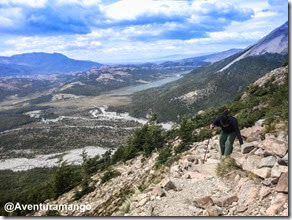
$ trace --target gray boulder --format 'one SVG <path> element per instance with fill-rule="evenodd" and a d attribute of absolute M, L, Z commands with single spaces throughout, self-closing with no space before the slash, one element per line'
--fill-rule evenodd
<path fill-rule="evenodd" d="M 254 144 L 252 143 L 243 143 L 245 144 L 241 145 L 241 151 L 243 154 L 247 154 L 248 153 L 254 149 Z"/>
<path fill-rule="evenodd" d="M 278 160 L 278 164 L 288 166 L 288 153 L 286 153 L 286 154 L 283 158 L 279 158 Z"/>
<path fill-rule="evenodd" d="M 274 165 L 277 161 L 276 157 L 272 156 L 270 156 L 262 158 L 260 162 L 259 162 L 257 166 L 258 168 L 267 167 L 273 167 Z"/>

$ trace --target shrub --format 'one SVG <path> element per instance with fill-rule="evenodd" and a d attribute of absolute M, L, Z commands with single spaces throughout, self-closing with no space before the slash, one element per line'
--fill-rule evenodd
<path fill-rule="evenodd" d="M 186 151 L 190 149 L 190 145 L 183 142 L 181 143 L 174 149 L 176 154 L 178 154 Z"/>
<path fill-rule="evenodd" d="M 164 146 L 166 147 L 163 147 L 160 151 L 159 155 L 157 159 L 156 166 L 158 167 L 163 164 L 164 164 L 168 161 L 169 157 L 173 156 L 172 155 L 171 152 L 171 148 L 168 146 Z"/>
<path fill-rule="evenodd" d="M 111 159 L 111 164 L 114 164 L 121 160 L 124 161 L 131 159 L 138 155 L 139 153 L 143 153 L 146 157 L 150 156 L 154 150 L 158 150 L 162 148 L 165 141 L 165 137 L 162 130 L 161 126 L 157 125 L 154 120 L 151 116 L 151 120 L 146 124 L 142 127 L 135 130 L 134 134 L 128 139 L 127 144 L 126 146 L 118 148 L 116 152 L 113 155 Z"/>
<path fill-rule="evenodd" d="M 198 141 L 202 141 L 211 137 L 212 135 L 211 131 L 204 128 L 200 130 L 199 134 L 195 136 L 195 140 Z"/>
<path fill-rule="evenodd" d="M 101 179 L 101 184 L 102 184 L 108 181 L 113 178 L 117 177 L 117 176 L 121 175 L 121 173 L 115 170 L 109 170 L 105 172 Z"/>
<path fill-rule="evenodd" d="M 92 158 L 86 160 L 82 166 L 85 168 L 88 175 L 95 173 L 95 172 L 104 170 L 109 167 L 112 163 L 111 162 L 111 154 L 112 152 L 113 151 L 109 150 L 105 152 L 101 157 L 98 155 Z"/>
<path fill-rule="evenodd" d="M 235 169 L 236 169 L 235 160 L 233 158 L 229 157 L 222 157 L 219 163 L 217 164 L 216 171 L 217 176 L 220 176 L 221 177 Z"/>
<path fill-rule="evenodd" d="M 53 177 L 53 180 L 51 184 L 54 195 L 54 198 L 57 198 L 64 193 L 67 192 L 77 185 L 81 180 L 82 178 L 80 172 L 75 166 L 69 165 L 64 162 L 60 165 L 62 166 L 58 169 L 57 170 Z"/>
<path fill-rule="evenodd" d="M 164 138 L 162 134 L 162 130 L 161 127 L 155 124 L 150 124 L 148 127 L 147 131 L 144 138 L 144 142 L 142 146 L 143 150 L 143 154 L 144 153 L 146 157 L 149 157 L 151 154 L 153 150 L 162 148 L 164 142 Z"/>
<path fill-rule="evenodd" d="M 180 126 L 179 135 L 181 139 L 184 143 L 188 143 L 192 141 L 192 134 L 195 128 L 195 124 L 191 118 L 184 118 L 181 123 Z"/>
<path fill-rule="evenodd" d="M 84 151 L 82 153 L 83 162 L 81 168 L 82 181 L 81 182 L 81 191 L 77 190 L 76 192 L 75 190 L 74 200 L 77 200 L 81 198 L 85 195 L 93 191 L 94 191 L 95 187 L 93 186 L 89 186 L 90 182 L 91 182 L 90 175 L 90 170 L 87 162 L 88 160 L 87 154 L 84 149 Z"/>
<path fill-rule="evenodd" d="M 80 199 L 85 195 L 89 194 L 89 193 L 94 191 L 95 189 L 95 187 L 94 186 L 90 186 L 86 185 L 88 186 L 83 187 L 85 186 L 82 187 L 81 191 L 76 190 L 74 196 L 74 200 L 78 200 Z"/>

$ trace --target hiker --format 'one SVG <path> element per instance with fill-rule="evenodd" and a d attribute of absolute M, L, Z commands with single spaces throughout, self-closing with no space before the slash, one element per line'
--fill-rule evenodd
<path fill-rule="evenodd" d="M 238 127 L 238 123 L 236 118 L 230 115 L 230 110 L 226 109 L 221 116 L 220 116 L 214 121 L 210 124 L 210 128 L 211 130 L 216 126 L 220 127 L 221 128 L 220 139 L 220 143 L 221 155 L 224 156 L 228 156 L 232 153 L 233 149 L 233 144 L 236 136 L 238 139 L 241 146 L 243 143 L 243 141 Z"/>

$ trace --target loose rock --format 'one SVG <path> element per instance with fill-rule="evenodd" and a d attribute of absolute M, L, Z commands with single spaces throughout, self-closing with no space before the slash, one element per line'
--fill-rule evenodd
<path fill-rule="evenodd" d="M 274 198 L 271 203 L 271 205 L 266 211 L 266 215 L 271 216 L 275 216 L 286 202 L 287 202 L 287 195 L 286 195 L 282 193 L 278 193 Z"/>
<path fill-rule="evenodd" d="M 280 168 L 278 167 L 280 166 L 274 166 L 271 171 L 271 177 L 279 178 L 280 177 L 282 173 Z"/>
<path fill-rule="evenodd" d="M 161 197 L 166 196 L 166 193 L 160 188 L 162 187 L 157 186 L 155 187 L 154 187 L 151 193 L 152 193 L 152 195 Z"/>
<path fill-rule="evenodd" d="M 270 186 L 276 184 L 277 184 L 278 180 L 278 178 L 267 178 L 263 180 L 262 183 L 262 184 L 266 186 Z"/>
<path fill-rule="evenodd" d="M 288 153 L 286 153 L 286 154 L 283 158 L 279 158 L 278 160 L 278 164 L 288 166 Z"/>
<path fill-rule="evenodd" d="M 265 157 L 258 163 L 257 167 L 259 168 L 266 167 L 273 167 L 274 165 L 277 161 L 276 157 L 272 156 L 267 156 L 269 157 Z"/>
<path fill-rule="evenodd" d="M 234 202 L 237 202 L 238 200 L 238 199 L 237 195 L 230 195 L 222 197 L 214 199 L 213 198 L 213 202 L 217 205 L 221 207 L 226 207 L 230 205 Z"/>
<path fill-rule="evenodd" d="M 263 167 L 265 168 L 256 169 L 255 168 L 252 172 L 258 176 L 264 179 L 267 178 L 271 176 L 271 168 Z"/>
<path fill-rule="evenodd" d="M 266 138 L 263 142 L 263 143 L 265 146 L 265 155 L 276 155 L 280 157 L 284 157 L 288 149 L 288 146 L 286 142 L 273 138 Z"/>
<path fill-rule="evenodd" d="M 210 196 L 206 196 L 204 197 L 200 197 L 194 198 L 193 202 L 196 207 L 203 208 L 207 208 L 213 205 L 214 204 L 212 198 Z"/>
<path fill-rule="evenodd" d="M 213 206 L 208 208 L 207 209 L 208 216 L 221 216 L 222 214 L 222 213 L 221 209 L 220 209 L 216 207 Z"/>
<path fill-rule="evenodd" d="M 243 154 L 247 154 L 248 153 L 252 150 L 254 149 L 254 147 L 253 143 L 243 143 L 245 144 L 241 145 L 241 151 Z"/>
<path fill-rule="evenodd" d="M 169 190 L 175 190 L 177 189 L 174 183 L 167 177 L 166 178 L 162 180 L 160 184 L 162 188 L 163 188 L 168 191 Z"/>
<path fill-rule="evenodd" d="M 237 208 L 237 213 L 241 213 L 246 211 L 248 207 L 245 205 L 239 205 Z"/>
<path fill-rule="evenodd" d="M 288 172 L 287 172 L 283 174 L 282 174 L 278 182 L 276 189 L 276 191 L 281 192 L 289 193 L 288 192 Z"/>
<path fill-rule="evenodd" d="M 261 200 L 268 196 L 272 191 L 273 190 L 269 187 L 262 187 L 259 193 L 260 198 Z"/>

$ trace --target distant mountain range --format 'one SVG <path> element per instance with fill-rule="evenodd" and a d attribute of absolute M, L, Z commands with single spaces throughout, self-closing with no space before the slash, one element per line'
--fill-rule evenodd
<path fill-rule="evenodd" d="M 16 55 L 9 57 L 0 57 L 0 76 L 16 75 L 43 74 L 53 74 L 85 71 L 93 67 L 98 67 L 102 64 L 96 62 L 76 60 L 69 58 L 62 54 L 58 53 L 54 53 L 50 54 L 50 53 L 35 52 L 33 53 L 27 53 Z"/>
<path fill-rule="evenodd" d="M 270 71 L 288 62 L 288 24 L 287 22 L 276 29 L 253 45 L 235 54 L 217 62 L 197 68 L 179 80 L 160 87 L 147 90 L 134 94 L 130 105 L 116 107 L 114 110 L 119 111 L 128 111 L 132 115 L 138 117 L 145 117 L 150 110 L 159 114 L 159 120 L 163 121 L 172 120 L 177 120 L 177 116 L 183 117 L 184 115 L 193 114 L 203 109 L 214 106 L 222 105 L 227 102 L 231 101 L 245 91 L 246 87 Z"/>
<path fill-rule="evenodd" d="M 93 68 L 95 69 L 101 67 L 102 64 L 91 61 L 85 61 L 72 59 L 62 54 L 58 53 L 51 53 L 36 52 L 32 53 L 27 53 L 15 55 L 8 57 L 0 56 L 0 76 L 26 75 L 39 74 L 55 74 L 66 73 L 83 72 L 89 70 Z M 149 68 L 149 66 L 153 69 L 164 69 L 166 68 L 176 70 L 189 70 L 214 62 L 218 61 L 234 54 L 242 50 L 240 49 L 230 49 L 230 50 L 207 55 L 189 58 L 184 59 L 175 61 L 167 61 L 159 64 L 153 63 L 131 64 L 115 65 L 108 65 L 116 68 L 117 66 L 126 67 L 138 67 L 136 68 L 144 67 Z"/>
<path fill-rule="evenodd" d="M 36 53 L 22 54 L 16 55 L 9 57 L 0 57 L 0 77 L 9 76 L 10 79 L 5 78 L 0 79 L 0 101 L 12 95 L 25 96 L 39 91 L 43 91 L 64 85 L 60 89 L 59 93 L 66 93 L 69 95 L 77 95 L 94 96 L 106 91 L 123 87 L 152 81 L 181 73 L 186 73 L 196 68 L 209 64 L 211 60 L 220 59 L 236 51 L 230 50 L 224 52 L 192 58 L 177 62 L 152 63 L 132 64 L 124 64 L 102 65 L 98 63 L 87 61 L 73 60 L 61 54 Z M 57 74 L 57 77 L 50 76 L 50 74 Z M 65 75 L 62 73 L 74 73 Z M 35 74 L 39 75 L 37 78 Z"/>

